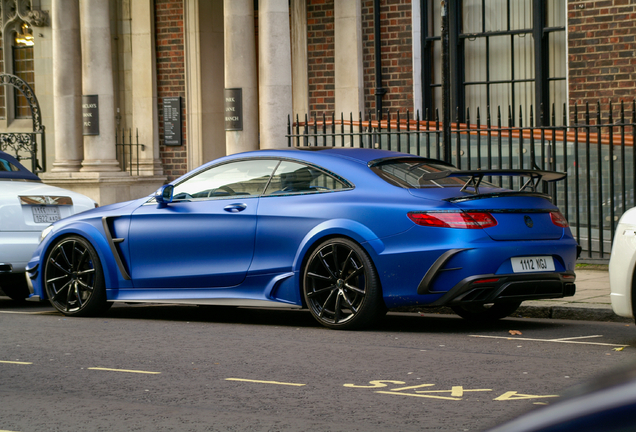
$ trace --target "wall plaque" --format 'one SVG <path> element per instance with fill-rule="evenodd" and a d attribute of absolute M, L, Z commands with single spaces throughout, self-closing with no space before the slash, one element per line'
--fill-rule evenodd
<path fill-rule="evenodd" d="M 98 95 L 82 95 L 82 107 L 83 129 L 83 135 L 99 135 L 99 118 Z"/>
<path fill-rule="evenodd" d="M 225 111 L 225 131 L 243 131 L 242 101 L 242 88 L 224 89 Z"/>
<path fill-rule="evenodd" d="M 163 102 L 164 137 L 164 144 L 170 146 L 178 146 L 182 145 L 182 130 L 181 107 L 181 97 L 164 97 Z"/>

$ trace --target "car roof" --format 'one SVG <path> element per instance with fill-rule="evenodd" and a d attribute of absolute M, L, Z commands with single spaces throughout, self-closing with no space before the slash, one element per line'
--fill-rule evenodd
<path fill-rule="evenodd" d="M 379 149 L 350 147 L 334 147 L 312 146 L 301 146 L 299 147 L 289 147 L 266 150 L 258 150 L 239 154 L 244 157 L 251 156 L 268 156 L 287 157 L 305 159 L 301 154 L 305 152 L 309 152 L 321 156 L 327 156 L 336 157 L 353 160 L 362 163 L 367 164 L 372 161 L 385 158 L 406 157 L 418 157 L 418 156 L 392 151 Z"/>
<path fill-rule="evenodd" d="M 38 176 L 32 173 L 28 170 L 14 157 L 0 150 L 0 180 L 4 179 L 27 180 L 40 182 L 41 181 Z"/>

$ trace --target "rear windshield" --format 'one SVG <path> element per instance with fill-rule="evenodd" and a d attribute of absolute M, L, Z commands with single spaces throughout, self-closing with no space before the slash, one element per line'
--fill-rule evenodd
<path fill-rule="evenodd" d="M 404 188 L 430 188 L 463 187 L 470 177 L 445 177 L 434 179 L 424 179 L 428 173 L 438 173 L 444 171 L 458 171 L 455 167 L 414 159 L 416 160 L 402 160 L 390 161 L 376 165 L 371 169 L 379 176 L 389 183 Z M 489 183 L 482 181 L 481 184 L 489 187 Z"/>

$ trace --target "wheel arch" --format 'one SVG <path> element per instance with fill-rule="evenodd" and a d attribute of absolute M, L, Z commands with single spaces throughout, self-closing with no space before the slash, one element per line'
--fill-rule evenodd
<path fill-rule="evenodd" d="M 77 236 L 82 238 L 88 242 L 95 250 L 100 260 L 106 288 L 119 288 L 119 278 L 117 274 L 117 267 L 109 264 L 113 259 L 108 243 L 102 232 L 90 223 L 80 223 L 67 226 L 53 233 L 47 238 L 41 254 L 41 262 L 44 263 L 54 247 L 59 241 L 72 236 Z M 47 299 L 44 277 L 44 268 L 40 270 L 41 278 L 41 295 L 42 299 Z"/>
<path fill-rule="evenodd" d="M 344 219 L 337 219 L 328 221 L 318 225 L 307 234 L 300 244 L 293 262 L 293 271 L 297 279 L 297 287 L 303 307 L 306 308 L 303 292 L 303 280 L 302 273 L 308 259 L 320 244 L 327 240 L 334 238 L 344 238 L 354 242 L 366 251 L 377 271 L 376 261 L 375 257 L 384 250 L 384 244 L 368 227 L 355 221 Z M 382 292 L 382 285 L 378 277 L 380 292 Z"/>
<path fill-rule="evenodd" d="M 293 272 L 301 272 L 306 261 L 307 256 L 316 248 L 318 244 L 330 238 L 340 237 L 344 237 L 356 242 L 367 251 L 375 265 L 374 258 L 384 250 L 384 243 L 377 237 L 373 231 L 361 223 L 347 219 L 334 219 L 322 223 L 313 228 L 302 240 L 295 256 L 292 268 Z"/>

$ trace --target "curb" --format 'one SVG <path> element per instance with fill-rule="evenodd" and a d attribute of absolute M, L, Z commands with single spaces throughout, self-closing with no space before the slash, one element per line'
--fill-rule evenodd
<path fill-rule="evenodd" d="M 572 320 L 595 321 L 607 322 L 634 323 L 634 319 L 619 316 L 614 313 L 611 307 L 589 307 L 567 306 L 553 305 L 555 306 L 544 306 L 524 305 L 522 304 L 512 316 L 518 316 L 524 318 L 537 318 L 560 319 Z"/>
<path fill-rule="evenodd" d="M 561 319 L 570 320 L 628 323 L 634 323 L 634 319 L 623 317 L 616 315 L 610 307 L 587 307 L 552 305 L 526 305 L 522 304 L 510 317 L 519 318 Z M 457 315 L 448 307 L 435 307 L 431 308 L 419 307 L 406 307 L 389 310 L 392 312 L 403 312 L 432 314 Z"/>

